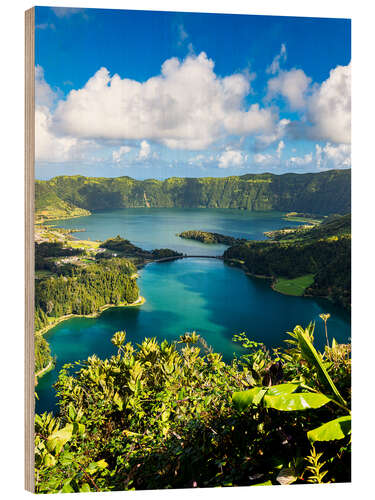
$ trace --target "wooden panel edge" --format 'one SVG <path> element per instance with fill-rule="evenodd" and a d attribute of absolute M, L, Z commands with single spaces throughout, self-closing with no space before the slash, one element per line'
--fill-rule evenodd
<path fill-rule="evenodd" d="M 25 240 L 25 382 L 24 386 L 25 396 L 24 418 L 25 424 L 25 490 L 35 493 L 34 474 L 34 428 L 35 400 L 34 396 L 35 386 L 34 363 L 34 244 L 34 189 L 35 179 L 34 175 L 35 149 L 35 9 L 31 8 L 25 12 L 25 144 Z"/>

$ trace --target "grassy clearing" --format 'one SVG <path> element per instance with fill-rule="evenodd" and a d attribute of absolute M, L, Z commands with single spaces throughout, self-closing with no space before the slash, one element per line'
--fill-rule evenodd
<path fill-rule="evenodd" d="M 314 280 L 314 274 L 308 274 L 294 279 L 290 279 L 278 278 L 276 282 L 274 283 L 273 288 L 277 292 L 289 295 L 298 296 L 302 296 L 306 288 L 312 284 Z"/>
<path fill-rule="evenodd" d="M 73 241 L 69 241 L 69 246 L 73 248 L 77 248 L 96 249 L 100 247 L 101 242 L 88 240 L 71 240 Z"/>
<path fill-rule="evenodd" d="M 90 264 L 94 263 L 95 261 L 94 259 L 82 258 L 80 260 L 81 263 Z"/>
<path fill-rule="evenodd" d="M 323 219 L 315 219 L 299 217 L 295 217 L 291 216 L 292 217 L 284 217 L 283 220 L 290 221 L 299 222 L 303 222 L 307 224 L 311 224 L 312 226 L 317 225 L 321 223 Z"/>

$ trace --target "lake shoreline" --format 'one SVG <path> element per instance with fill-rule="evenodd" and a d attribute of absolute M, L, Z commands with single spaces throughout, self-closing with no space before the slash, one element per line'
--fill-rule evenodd
<path fill-rule="evenodd" d="M 43 335 L 56 326 L 61 323 L 69 319 L 76 318 L 97 318 L 106 310 L 117 307 L 132 307 L 139 306 L 143 305 L 146 301 L 144 297 L 140 295 L 136 301 L 132 303 L 128 304 L 105 304 L 97 311 L 88 315 L 83 315 L 71 314 L 60 317 L 57 321 L 54 322 L 35 333 L 35 335 Z M 52 358 L 47 366 L 36 374 L 36 386 L 39 379 L 49 372 L 54 369 L 54 358 Z"/>
<path fill-rule="evenodd" d="M 117 307 L 132 307 L 139 306 L 143 305 L 146 301 L 144 297 L 140 295 L 136 301 L 132 303 L 106 304 L 100 307 L 99 310 L 93 313 L 86 315 L 73 314 L 73 313 L 63 316 L 59 318 L 54 322 L 46 326 L 40 330 L 34 333 L 37 335 L 43 335 L 51 329 L 64 321 L 74 318 L 97 318 L 106 310 Z"/>
<path fill-rule="evenodd" d="M 68 215 L 57 217 L 50 218 L 40 219 L 34 221 L 35 225 L 43 225 L 43 224 L 55 221 L 65 220 L 83 217 L 87 217 L 92 215 L 92 212 L 86 211 L 90 213 L 85 213 L 74 215 Z"/>

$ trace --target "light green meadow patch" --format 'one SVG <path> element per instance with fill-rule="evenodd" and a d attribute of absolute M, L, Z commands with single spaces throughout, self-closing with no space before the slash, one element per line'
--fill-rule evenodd
<path fill-rule="evenodd" d="M 78 248 L 93 249 L 97 249 L 101 243 L 102 242 L 87 240 L 76 240 L 72 241 L 69 241 L 69 246 L 73 248 Z"/>
<path fill-rule="evenodd" d="M 274 290 L 280 293 L 296 296 L 302 296 L 306 288 L 312 284 L 314 280 L 314 274 L 308 274 L 294 279 L 290 279 L 278 278 L 273 286 Z"/>

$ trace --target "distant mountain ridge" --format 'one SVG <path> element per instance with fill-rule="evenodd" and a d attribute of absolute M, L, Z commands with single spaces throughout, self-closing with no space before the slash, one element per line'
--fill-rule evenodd
<path fill-rule="evenodd" d="M 277 175 L 268 173 L 260 174 L 249 174 L 219 178 L 210 177 L 202 178 L 181 178 L 173 177 L 162 181 L 153 179 L 137 180 L 129 177 L 105 178 L 77 176 L 59 176 L 46 181 L 36 181 L 36 213 L 46 212 L 55 203 L 68 217 L 69 211 L 76 213 L 80 210 L 92 210 L 145 207 L 208 208 L 234 208 L 257 211 L 277 210 L 282 211 L 296 211 L 325 214 L 336 213 L 341 214 L 351 212 L 351 169 L 326 171 L 317 173 L 296 174 L 292 173 Z"/>

